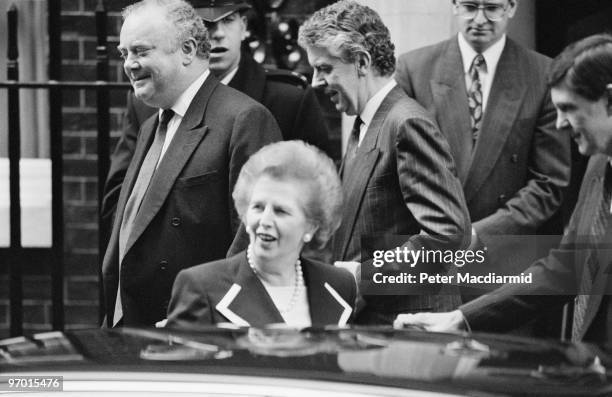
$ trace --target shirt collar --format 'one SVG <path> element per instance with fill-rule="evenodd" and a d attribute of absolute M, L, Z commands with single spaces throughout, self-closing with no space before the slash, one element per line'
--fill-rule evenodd
<path fill-rule="evenodd" d="M 238 66 L 237 66 L 222 79 L 221 80 L 220 82 L 225 85 L 228 85 L 233 78 L 236 74 L 238 70 Z"/>
<path fill-rule="evenodd" d="M 171 108 L 174 112 L 182 118 L 185 114 L 191 103 L 193 99 L 204 82 L 210 73 L 209 69 L 208 69 L 200 75 L 181 95 L 175 103 Z M 160 118 L 163 109 L 159 110 Z"/>
<path fill-rule="evenodd" d="M 392 79 L 387 83 L 373 96 L 369 99 L 360 115 L 359 115 L 365 126 L 369 126 L 376 112 L 389 92 L 397 85 L 396 81 Z"/>
<path fill-rule="evenodd" d="M 495 71 L 506 43 L 506 33 L 499 40 L 482 53 L 486 63 L 486 69 L 487 73 L 491 73 Z M 458 33 L 458 42 L 463 64 L 465 74 L 469 74 L 469 70 L 474 58 L 478 53 L 473 49 L 461 33 Z"/>

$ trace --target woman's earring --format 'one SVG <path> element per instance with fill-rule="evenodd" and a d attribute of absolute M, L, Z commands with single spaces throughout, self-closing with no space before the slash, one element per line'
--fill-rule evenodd
<path fill-rule="evenodd" d="M 312 237 L 313 236 L 309 233 L 306 233 L 303 238 L 304 242 L 307 243 L 311 241 Z"/>

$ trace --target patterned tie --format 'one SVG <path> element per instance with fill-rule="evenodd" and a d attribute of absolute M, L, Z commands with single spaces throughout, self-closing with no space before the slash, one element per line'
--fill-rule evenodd
<path fill-rule="evenodd" d="M 470 67 L 469 72 L 471 83 L 468 92 L 468 103 L 470 114 L 470 118 L 472 130 L 473 147 L 475 147 L 481 126 L 483 114 L 483 105 L 482 86 L 480 78 L 480 71 L 484 69 L 486 66 L 485 60 L 481 53 L 475 56 L 475 57 Z"/>
<path fill-rule="evenodd" d="M 125 207 L 119 233 L 119 275 L 127 243 L 129 237 L 137 214 L 143 199 L 147 191 L 161 154 L 167 131 L 167 127 L 169 122 L 174 115 L 173 109 L 165 109 L 162 114 L 153 142 L 150 147 L 142 164 L 133 188 Z M 118 284 L 118 288 L 114 314 L 113 319 L 113 326 L 116 326 L 123 315 L 122 309 L 120 281 Z"/>
<path fill-rule="evenodd" d="M 363 124 L 362 120 L 358 115 L 355 119 L 353 127 L 347 143 L 347 147 L 344 162 L 343 171 L 347 168 L 351 169 L 351 164 L 354 159 L 356 155 L 359 144 L 360 129 Z"/>
<path fill-rule="evenodd" d="M 572 341 L 578 341 L 584 324 L 586 311 L 592 291 L 592 287 L 599 269 L 597 253 L 597 246 L 600 239 L 605 233 L 611 216 L 610 211 L 610 206 L 612 198 L 612 167 L 608 164 L 606 168 L 603 184 L 603 191 L 602 198 L 592 225 L 589 236 L 591 248 L 587 256 L 586 263 L 582 273 L 582 277 L 578 292 L 574 305 L 574 314 L 572 326 Z"/>

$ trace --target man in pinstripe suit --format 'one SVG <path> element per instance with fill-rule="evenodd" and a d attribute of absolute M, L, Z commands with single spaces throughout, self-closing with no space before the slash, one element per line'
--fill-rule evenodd
<path fill-rule="evenodd" d="M 463 193 L 447 143 L 434 122 L 422 107 L 408 97 L 392 78 L 395 67 L 394 48 L 387 29 L 376 12 L 353 1 L 340 1 L 315 13 L 300 29 L 299 42 L 306 49 L 309 61 L 314 69 L 313 86 L 323 87 L 339 111 L 358 116 L 349 141 L 341 172 L 346 199 L 342 223 L 333 240 L 333 258 L 340 267 L 361 264 L 361 291 L 364 295 L 364 304 L 356 322 L 374 324 L 391 324 L 395 314 L 403 311 L 442 310 L 453 308 L 460 302 L 457 288 L 451 286 L 443 292 L 438 285 L 418 289 L 410 285 L 402 285 L 397 288 L 380 288 L 366 289 L 373 263 L 362 256 L 362 243 L 376 238 L 373 248 L 377 250 L 396 249 L 398 236 L 405 236 L 399 245 L 410 250 L 431 249 L 463 249 L 469 244 L 470 224 Z M 397 262 L 384 265 L 383 272 L 412 271 L 445 274 L 453 271 L 453 266 L 429 263 L 411 268 Z"/>

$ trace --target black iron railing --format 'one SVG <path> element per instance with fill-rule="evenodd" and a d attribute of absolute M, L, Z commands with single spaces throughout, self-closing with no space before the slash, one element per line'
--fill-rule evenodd
<path fill-rule="evenodd" d="M 8 118 L 10 209 L 10 245 L 8 249 L 0 249 L 0 259 L 8 264 L 10 311 L 10 335 L 15 336 L 23 334 L 23 279 L 23 271 L 27 261 L 34 261 L 50 263 L 50 267 L 40 269 L 41 272 L 47 271 L 51 274 L 52 326 L 54 330 L 64 330 L 64 301 L 63 290 L 64 268 L 64 232 L 62 166 L 63 149 L 62 140 L 62 90 L 67 89 L 94 89 L 97 94 L 97 121 L 98 189 L 99 205 L 102 201 L 103 186 L 109 167 L 109 155 L 110 109 L 109 90 L 129 88 L 129 84 L 108 82 L 108 58 L 106 21 L 107 17 L 103 1 L 99 0 L 96 7 L 97 49 L 97 82 L 85 82 L 61 81 L 61 20 L 60 15 L 61 5 L 59 0 L 48 0 L 49 36 L 49 82 L 19 82 L 19 63 L 17 25 L 17 7 L 13 4 L 7 12 L 8 28 L 8 46 L 7 81 L 0 81 L 0 89 L 6 89 L 8 93 Z M 26 248 L 21 246 L 20 179 L 19 164 L 20 156 L 19 93 L 20 89 L 45 89 L 49 90 L 51 147 L 50 154 L 51 159 L 52 225 L 52 245 L 50 249 Z M 100 238 L 99 247 L 100 258 L 103 254 L 103 243 Z"/>

